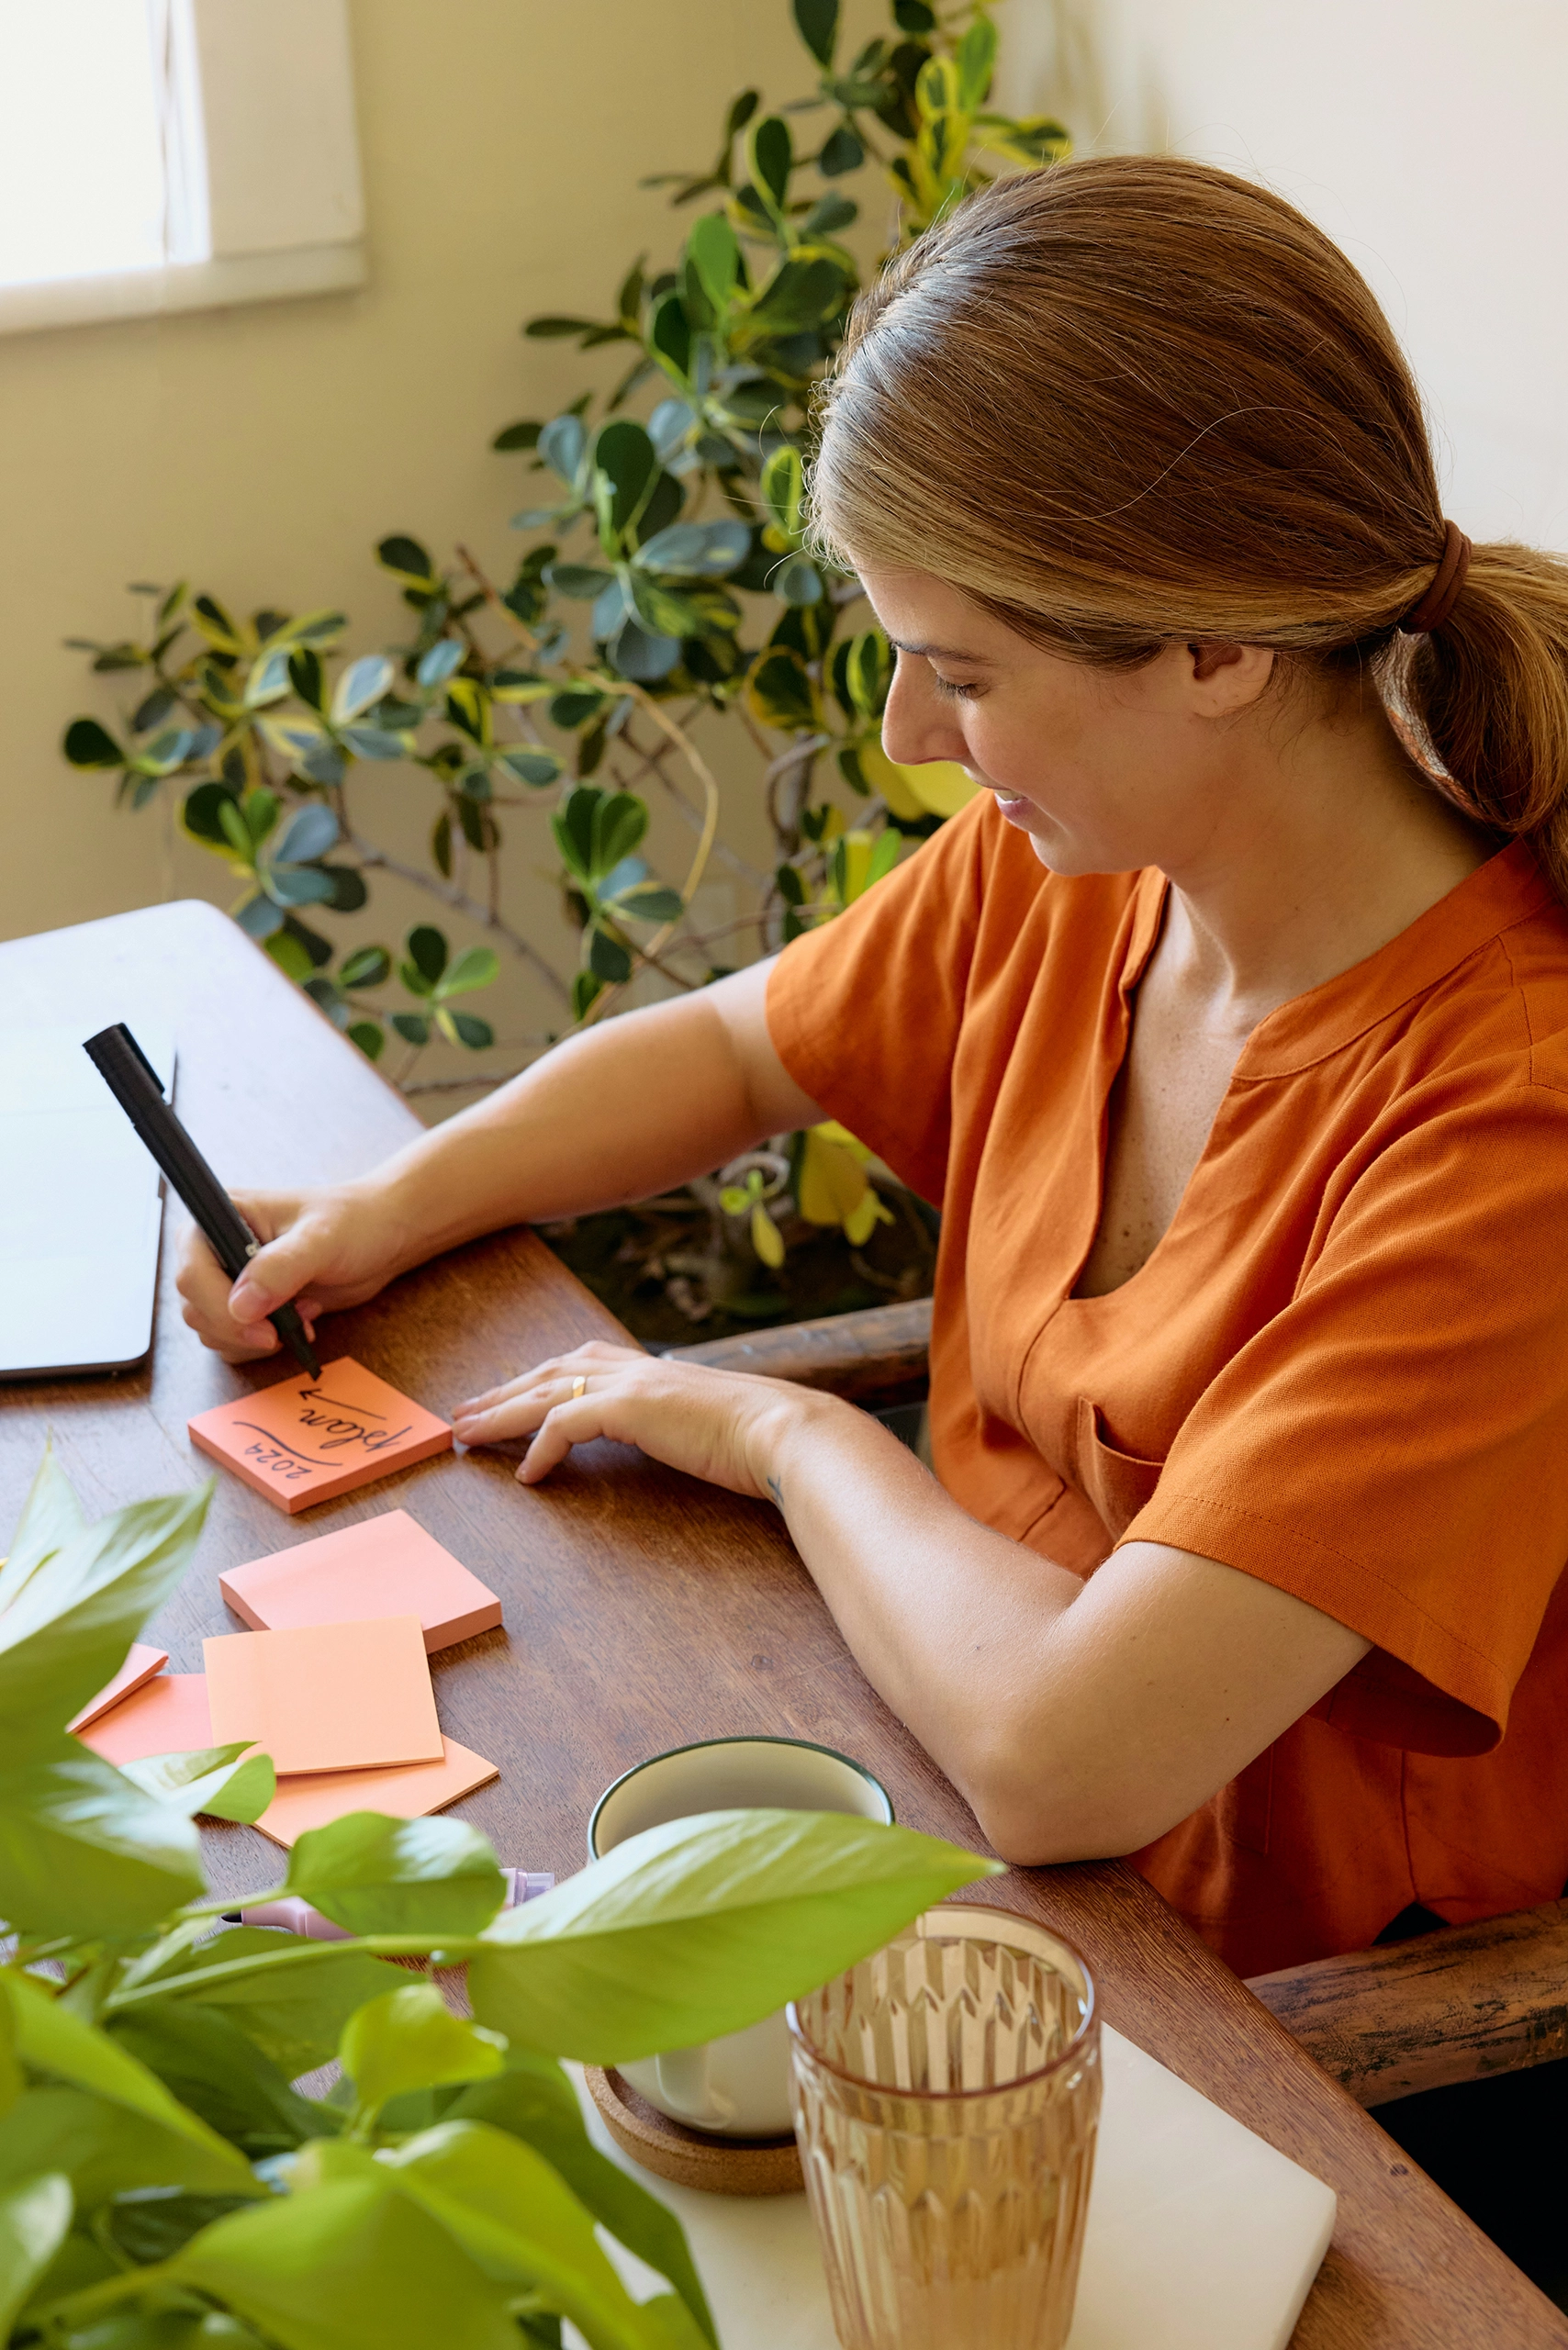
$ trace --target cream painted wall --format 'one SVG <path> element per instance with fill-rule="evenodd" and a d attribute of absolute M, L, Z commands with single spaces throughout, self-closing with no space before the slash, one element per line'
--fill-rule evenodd
<path fill-rule="evenodd" d="M 1063 104 L 1082 146 L 1109 151 L 1174 150 L 1262 180 L 1310 215 L 1344 247 L 1373 285 L 1406 343 L 1428 401 L 1451 514 L 1472 536 L 1512 536 L 1557 547 L 1568 545 L 1568 218 L 1562 195 L 1568 100 L 1568 6 L 1556 0 L 1005 0 L 1000 14 L 1013 104 Z"/>
<path fill-rule="evenodd" d="M 91 680 L 62 638 L 120 634 L 140 614 L 122 582 L 188 575 L 240 607 L 342 605 L 364 650 L 396 633 L 400 607 L 371 549 L 389 529 L 412 530 L 440 554 L 465 537 L 499 569 L 516 557 L 505 518 L 539 494 L 523 461 L 488 453 L 493 431 L 520 415 L 547 415 L 590 382 L 610 382 L 615 352 L 585 364 L 572 346 L 521 341 L 518 322 L 539 311 L 608 306 L 624 266 L 641 247 L 667 252 L 684 222 L 638 176 L 705 160 L 734 91 L 754 80 L 782 100 L 810 86 L 782 0 L 353 0 L 353 21 L 370 241 L 370 284 L 361 294 L 0 339 L 0 632 L 6 677 L 0 701 L 0 936 L 15 935 L 182 894 L 228 898 L 227 870 L 157 817 L 109 813 L 110 778 L 74 774 L 57 753 L 62 724 L 79 710 L 116 712 L 115 680 Z M 380 768 L 359 783 L 367 822 L 418 859 L 430 813 L 421 780 Z M 533 866 L 552 864 L 542 832 L 538 855 L 512 857 L 508 912 L 543 926 L 570 969 L 574 947 Z M 383 883 L 364 933 L 393 936 L 430 907 Z M 551 1016 L 542 991 L 508 986 L 497 1009 L 503 1031 L 516 1034 Z M 669 835 L 671 869 L 687 836 Z"/>

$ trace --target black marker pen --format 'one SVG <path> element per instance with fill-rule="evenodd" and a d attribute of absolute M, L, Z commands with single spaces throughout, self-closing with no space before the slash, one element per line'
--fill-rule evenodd
<path fill-rule="evenodd" d="M 236 1280 L 261 1245 L 165 1100 L 156 1073 L 125 1024 L 117 1024 L 86 1041 L 84 1048 L 141 1139 L 201 1230 L 230 1281 Z M 286 1303 L 267 1317 L 304 1369 L 318 1379 L 321 1370 L 295 1305 Z"/>

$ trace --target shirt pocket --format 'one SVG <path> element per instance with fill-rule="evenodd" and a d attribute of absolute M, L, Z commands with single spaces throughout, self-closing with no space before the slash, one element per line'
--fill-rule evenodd
<path fill-rule="evenodd" d="M 1100 1408 L 1088 1399 L 1080 1399 L 1078 1409 L 1078 1483 L 1114 1541 L 1119 1540 L 1132 1521 L 1152 1498 L 1165 1464 L 1123 1452 L 1105 1438 Z"/>

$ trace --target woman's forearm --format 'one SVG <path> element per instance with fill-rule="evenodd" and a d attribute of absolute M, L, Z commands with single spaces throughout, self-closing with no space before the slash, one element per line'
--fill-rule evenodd
<path fill-rule="evenodd" d="M 591 1212 L 651 1196 L 722 1164 L 770 1133 L 815 1114 L 813 1107 L 789 1080 L 767 1043 L 762 1003 L 765 977 L 750 971 L 719 986 L 596 1025 L 560 1045 L 496 1094 L 416 1140 L 369 1178 L 402 1237 L 398 1270 L 500 1226 Z"/>
<path fill-rule="evenodd" d="M 800 1407 L 781 1416 L 778 1441 L 769 1447 L 768 1490 L 851 1650 L 883 1699 L 963 1792 L 1000 1850 L 1006 1843 L 994 1788 L 1016 1749 L 1023 1715 L 1032 1711 L 1051 1625 L 1081 1593 L 1079 1578 L 969 1517 L 891 1432 L 868 1415 L 830 1398 L 801 1399 Z"/>
<path fill-rule="evenodd" d="M 1156 1543 L 1126 1543 L 1086 1581 L 968 1516 L 879 1424 L 832 1398 L 781 1407 L 766 1439 L 765 1479 L 812 1575 L 868 1679 L 965 1795 L 999 1853 L 1022 1865 L 1116 1855 L 1139 1850 L 1184 1818 L 1312 1707 L 1367 1652 L 1368 1641 L 1290 1594 L 1214 1561 Z"/>

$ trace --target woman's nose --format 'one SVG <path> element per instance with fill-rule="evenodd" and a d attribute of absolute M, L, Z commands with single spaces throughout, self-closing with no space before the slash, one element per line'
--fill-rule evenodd
<path fill-rule="evenodd" d="M 968 755 L 967 745 L 950 706 L 936 694 L 928 672 L 901 664 L 894 676 L 881 722 L 882 745 L 888 756 L 897 764 L 913 765 L 940 760 L 964 761 Z"/>

